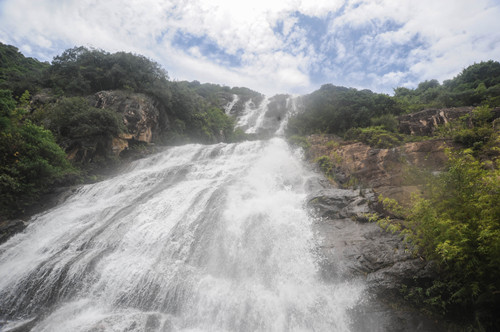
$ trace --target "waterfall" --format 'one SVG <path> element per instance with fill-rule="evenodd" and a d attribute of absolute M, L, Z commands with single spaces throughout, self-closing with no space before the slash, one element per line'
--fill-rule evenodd
<path fill-rule="evenodd" d="M 235 94 L 233 94 L 233 98 L 232 101 L 228 102 L 226 106 L 224 106 L 224 109 L 225 113 L 229 115 L 231 110 L 235 105 L 238 101 L 239 100 L 239 96 Z"/>
<path fill-rule="evenodd" d="M 363 283 L 351 280 L 325 281 L 320 276 L 321 257 L 317 253 L 317 240 L 311 226 L 314 220 L 306 211 L 304 202 L 310 183 L 319 177 L 303 163 L 299 151 L 288 146 L 282 138 L 231 144 L 201 145 L 194 144 L 167 148 L 161 152 L 133 163 L 122 173 L 102 182 L 82 186 L 63 204 L 33 217 L 27 229 L 0 246 L 0 331 L 15 331 L 19 328 L 30 331 L 346 331 L 350 329 L 351 319 L 348 313 L 362 298 Z M 259 117 L 265 116 L 265 102 L 252 117 L 246 113 L 239 123 L 255 133 Z M 274 131 L 283 127 L 279 123 Z"/>

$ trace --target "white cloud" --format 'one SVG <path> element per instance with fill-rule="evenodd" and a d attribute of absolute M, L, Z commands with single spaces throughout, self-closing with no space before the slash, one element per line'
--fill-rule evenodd
<path fill-rule="evenodd" d="M 121 50 L 143 54 L 163 64 L 173 78 L 214 82 L 222 84 L 245 86 L 267 93 L 284 92 L 309 92 L 323 83 L 372 88 L 377 91 L 391 91 L 395 86 L 415 84 L 422 80 L 436 78 L 441 80 L 453 77 L 468 65 L 483 60 L 500 60 L 500 5 L 494 0 L 422 0 L 418 1 L 372 0 L 286 0 L 280 1 L 256 0 L 237 3 L 226 0 L 148 0 L 129 2 L 118 1 L 70 0 L 63 1 L 51 0 L 3 0 L 0 5 L 0 41 L 20 47 L 29 56 L 42 56 L 42 60 L 48 60 L 65 49 L 77 45 L 92 46 L 113 52 Z M 174 46 L 174 40 L 179 33 L 201 38 L 217 49 L 218 54 L 226 54 L 240 60 L 236 63 L 224 58 L 216 59 L 201 45 Z M 312 40 L 310 31 L 315 25 L 304 25 L 297 12 L 324 22 L 329 19 L 327 31 L 319 40 Z M 273 31 L 281 23 L 283 33 Z M 314 78 L 311 73 L 321 73 Z"/>

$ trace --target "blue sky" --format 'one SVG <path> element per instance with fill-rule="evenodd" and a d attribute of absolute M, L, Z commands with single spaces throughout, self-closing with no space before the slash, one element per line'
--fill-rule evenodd
<path fill-rule="evenodd" d="M 500 0 L 494 0 L 282 0 L 229 1 L 225 0 L 36 0 L 0 0 L 0 42 L 17 46 L 23 54 L 48 61 L 68 48 L 81 45 L 103 49 L 110 52 L 127 51 L 144 55 L 160 63 L 168 72 L 172 80 L 195 80 L 231 86 L 245 86 L 269 95 L 280 93 L 302 94 L 311 92 L 326 83 L 390 93 L 398 86 L 415 87 L 419 82 L 430 79 L 444 80 L 456 76 L 464 68 L 476 62 L 500 59 Z"/>

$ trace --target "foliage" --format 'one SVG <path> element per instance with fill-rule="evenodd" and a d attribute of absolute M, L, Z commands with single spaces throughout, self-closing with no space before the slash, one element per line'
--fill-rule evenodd
<path fill-rule="evenodd" d="M 397 132 L 397 115 L 419 111 L 428 108 L 437 108 L 467 106 L 481 106 L 488 105 L 492 107 L 500 106 L 500 63 L 491 60 L 472 65 L 465 69 L 456 77 L 441 84 L 436 80 L 422 81 L 415 90 L 404 87 L 395 88 L 393 98 L 387 95 L 374 93 L 369 90 L 363 90 L 334 86 L 330 84 L 323 85 L 320 89 L 304 97 L 304 111 L 292 116 L 288 121 L 287 135 L 307 135 L 316 133 L 330 133 L 343 135 L 351 128 L 363 128 L 371 126 L 382 126 L 386 131 Z"/>
<path fill-rule="evenodd" d="M 287 135 L 305 135 L 316 133 L 343 134 L 350 128 L 357 127 L 365 127 L 370 125 L 370 119 L 374 117 L 379 117 L 389 114 L 395 115 L 400 114 L 401 110 L 395 102 L 387 95 L 374 93 L 369 90 L 358 90 L 351 88 L 339 87 L 328 84 L 322 86 L 320 89 L 304 97 L 304 105 L 305 111 L 297 114 L 289 119 L 287 131 Z"/>
<path fill-rule="evenodd" d="M 467 148 L 472 148 L 477 154 L 483 149 L 492 138 L 494 133 L 493 125 L 491 124 L 492 114 L 491 109 L 486 105 L 475 107 L 471 114 L 466 115 L 439 128 L 437 132 L 440 137 L 451 137 L 455 142 L 460 144 Z"/>
<path fill-rule="evenodd" d="M 2 125 L 0 132 L 0 217 L 11 217 L 22 211 L 25 206 L 36 201 L 40 194 L 56 181 L 65 175 L 74 171 L 66 159 L 64 151 L 57 145 L 51 132 L 22 118 L 24 111 L 21 107 L 16 107 L 9 91 L 0 90 L 0 103 L 1 107 L 0 118 Z"/>
<path fill-rule="evenodd" d="M 458 75 L 453 79 L 444 81 L 442 85 L 436 80 L 427 81 L 420 83 L 416 89 L 411 89 L 399 87 L 394 90 L 394 100 L 404 109 L 408 112 L 418 111 L 427 108 L 435 108 L 484 105 L 496 106 L 500 106 L 500 63 L 496 61 L 488 60 L 490 61 L 477 63 L 466 68 Z"/>
<path fill-rule="evenodd" d="M 178 84 L 170 84 L 171 97 L 169 103 L 169 112 L 170 116 L 176 118 L 175 123 L 183 125 L 177 126 L 172 126 L 167 130 L 164 138 L 164 142 L 176 141 L 176 143 L 181 143 L 191 141 L 206 143 L 215 143 L 221 141 L 232 141 L 237 136 L 241 138 L 241 133 L 234 134 L 234 123 L 232 118 L 227 115 L 219 108 L 190 89 L 189 84 L 184 83 Z M 176 137 L 174 140 L 173 135 Z"/>
<path fill-rule="evenodd" d="M 380 127 L 385 130 L 391 132 L 397 132 L 399 123 L 396 117 L 392 114 L 385 114 L 378 117 L 375 117 L 371 118 L 371 126 L 376 127 Z"/>
<path fill-rule="evenodd" d="M 91 107 L 87 101 L 81 97 L 67 97 L 61 99 L 48 110 L 45 121 L 45 125 L 55 134 L 58 143 L 68 152 L 75 149 L 79 150 L 84 154 L 95 154 L 104 155 L 109 145 L 112 138 L 125 130 L 122 120 L 118 114 L 110 110 Z"/>
<path fill-rule="evenodd" d="M 332 178 L 334 174 L 334 166 L 331 160 L 328 156 L 324 155 L 315 159 L 314 162 L 317 163 L 320 169 L 327 177 Z"/>
<path fill-rule="evenodd" d="M 400 145 L 404 143 L 404 137 L 403 135 L 391 132 L 385 129 L 381 125 L 376 127 L 358 128 L 352 128 L 347 131 L 344 137 L 347 140 L 351 140 L 360 141 L 372 147 L 377 148 L 391 148 Z"/>
<path fill-rule="evenodd" d="M 162 98 L 161 90 L 167 87 L 168 75 L 159 64 L 143 56 L 130 53 L 120 52 L 111 54 L 102 50 L 90 49 L 81 46 L 69 49 L 53 59 L 52 64 L 48 72 L 48 84 L 53 87 L 72 94 L 86 95 L 103 90 L 123 89 L 138 92 L 147 92 Z"/>
<path fill-rule="evenodd" d="M 11 91 L 15 97 L 20 97 L 27 89 L 33 94 L 41 84 L 45 70 L 49 67 L 49 63 L 44 63 L 32 58 L 26 58 L 20 53 L 16 47 L 0 43 L 0 89 L 6 89 Z"/>
<path fill-rule="evenodd" d="M 427 184 L 427 197 L 415 196 L 412 207 L 404 211 L 406 226 L 402 231 L 424 257 L 438 261 L 443 271 L 441 279 L 436 281 L 426 292 L 434 295 L 425 300 L 438 304 L 444 311 L 465 314 L 474 313 L 483 327 L 500 326 L 496 314 L 500 307 L 500 160 L 493 169 L 487 163 L 479 161 L 466 151 L 449 153 L 448 171 L 442 173 Z M 398 225 L 386 218 L 381 224 L 398 230 Z"/>
<path fill-rule="evenodd" d="M 232 98 L 232 93 L 238 93 L 242 95 L 242 99 L 261 95 L 249 89 L 243 88 L 230 88 L 212 84 L 201 84 L 197 81 L 191 82 L 169 82 L 167 73 L 159 64 L 143 56 L 129 53 L 121 52 L 111 54 L 101 50 L 89 49 L 82 47 L 77 47 L 67 50 L 60 55 L 55 57 L 48 72 L 48 82 L 53 87 L 70 94 L 86 95 L 102 90 L 123 89 L 135 92 L 145 93 L 153 97 L 161 104 L 160 125 L 164 132 L 160 139 L 163 143 L 194 141 L 206 143 L 213 143 L 224 139 L 229 140 L 233 137 L 233 125 L 231 119 L 225 114 L 215 110 L 221 107 L 219 99 L 222 97 Z M 169 119 L 174 121 L 174 126 L 169 126 Z"/>
<path fill-rule="evenodd" d="M 223 138 L 227 138 L 231 139 L 234 127 L 234 123 L 232 119 L 227 116 L 223 111 L 216 107 L 212 107 L 207 109 L 202 113 L 198 113 L 197 116 L 193 122 L 194 127 L 197 133 L 200 133 L 200 137 L 201 141 L 209 143 L 215 143 L 224 140 Z"/>

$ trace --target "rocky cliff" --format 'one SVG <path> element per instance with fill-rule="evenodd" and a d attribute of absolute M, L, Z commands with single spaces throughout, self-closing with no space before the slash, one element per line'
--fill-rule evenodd
<path fill-rule="evenodd" d="M 425 171 L 430 173 L 442 171 L 446 161 L 445 148 L 454 145 L 450 140 L 438 139 L 408 143 L 392 149 L 378 149 L 359 142 L 345 142 L 333 136 L 317 135 L 311 135 L 308 140 L 311 146 L 308 152 L 309 159 L 314 160 L 322 156 L 327 156 L 331 161 L 334 167 L 333 176 L 333 181 L 336 185 L 346 187 L 360 187 L 373 189 L 376 194 L 395 199 L 404 204 L 408 202 L 412 192 L 418 191 L 418 186 L 421 182 L 418 175 Z"/>
<path fill-rule="evenodd" d="M 399 124 L 398 127 L 399 132 L 407 135 L 426 136 L 432 136 L 438 127 L 457 120 L 464 116 L 471 114 L 474 108 L 475 107 L 459 107 L 455 108 L 433 109 L 427 109 L 422 111 L 400 116 L 398 119 Z M 492 116 L 494 120 L 500 117 L 500 108 L 494 108 L 492 111 Z M 472 127 L 472 122 L 469 123 Z"/>
<path fill-rule="evenodd" d="M 400 292 L 402 288 L 429 283 L 437 275 L 435 263 L 426 261 L 413 255 L 400 235 L 387 232 L 380 228 L 377 223 L 367 222 L 365 214 L 373 212 L 372 206 L 376 196 L 371 189 L 333 189 L 327 185 L 318 185 L 306 201 L 314 220 L 313 229 L 317 235 L 318 251 L 320 258 L 321 276 L 327 282 L 362 279 L 367 288 L 366 299 L 363 304 L 356 309 L 356 320 L 352 327 L 357 331 L 445 331 L 446 327 L 431 317 L 422 314 L 407 305 L 402 299 Z"/>
<path fill-rule="evenodd" d="M 428 109 L 418 112 L 401 116 L 399 118 L 399 123 L 398 130 L 403 134 L 423 136 L 432 136 L 438 127 L 459 119 L 459 118 L 472 112 L 473 107 L 462 107 L 458 108 L 434 109 Z"/>
<path fill-rule="evenodd" d="M 113 137 L 111 147 L 113 154 L 117 156 L 135 142 L 152 143 L 159 133 L 160 129 L 159 122 L 160 113 L 154 100 L 150 97 L 140 93 L 133 93 L 122 91 L 101 91 L 90 97 L 89 100 L 94 107 L 113 110 L 122 117 L 127 132 L 119 135 L 118 137 Z"/>

